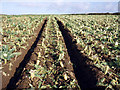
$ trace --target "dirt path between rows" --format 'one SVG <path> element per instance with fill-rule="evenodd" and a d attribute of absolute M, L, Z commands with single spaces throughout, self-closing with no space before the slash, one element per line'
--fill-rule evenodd
<path fill-rule="evenodd" d="M 9 66 L 9 65 L 4 66 L 3 70 L 2 71 L 9 73 L 10 76 L 2 76 L 2 87 L 3 89 L 7 88 L 8 89 L 14 85 L 17 81 L 18 80 L 21 73 L 26 64 L 29 60 L 31 54 L 36 46 L 37 43 L 40 37 L 45 24 L 47 20 L 46 19 L 48 18 L 44 19 L 43 21 L 38 28 L 39 29 L 36 29 L 35 33 L 37 33 L 37 36 L 33 38 L 28 41 L 28 45 L 29 45 L 26 50 L 24 49 L 20 50 L 22 51 L 22 53 L 13 64 L 12 71 L 10 71 L 8 70 Z"/>
<path fill-rule="evenodd" d="M 77 48 L 76 42 L 68 29 L 65 29 L 65 28 L 61 21 L 59 21 L 56 17 L 57 21 L 57 22 L 64 38 L 64 39 L 67 49 L 69 55 L 72 63 L 73 63 L 74 68 L 74 72 L 80 86 L 82 90 L 86 90 L 95 89 L 93 90 L 97 89 L 101 89 L 103 90 L 106 88 L 104 87 L 97 87 L 96 85 L 99 80 L 104 77 L 104 74 L 96 67 L 91 63 L 93 62 L 81 53 L 80 52 Z"/>
<path fill-rule="evenodd" d="M 51 30 L 48 30 L 50 36 L 49 37 L 49 38 L 53 38 L 54 37 L 53 41 L 50 41 L 46 39 L 44 43 L 47 49 L 48 50 L 49 50 L 49 54 L 45 53 L 45 49 L 42 45 L 41 47 L 41 43 L 43 43 L 43 39 L 45 39 L 45 36 L 44 36 L 46 29 L 47 31 L 46 26 L 47 24 L 44 23 L 44 24 L 40 33 L 40 34 L 36 40 L 37 41 L 33 44 L 33 48 L 30 49 L 33 51 L 28 52 L 28 55 L 26 55 L 22 63 L 21 63 L 14 76 L 11 80 L 7 87 L 7 89 L 17 89 L 28 88 L 32 87 L 29 85 L 33 85 L 31 86 L 36 88 L 36 89 L 41 86 L 45 86 L 50 85 L 53 87 L 51 88 L 56 88 L 54 87 L 56 84 L 56 87 L 64 86 L 65 88 L 67 82 L 69 86 L 70 84 L 73 80 L 76 86 L 75 88 L 77 88 L 78 83 L 73 72 L 73 67 L 71 61 L 70 63 L 70 58 L 67 52 L 66 45 L 65 45 L 63 37 L 59 37 L 59 40 L 63 42 L 65 50 L 64 49 L 65 54 L 64 57 L 60 62 L 58 58 L 57 55 L 57 47 L 56 49 L 57 42 L 55 43 L 53 43 L 54 40 L 55 42 L 58 37 L 55 35 L 58 34 Z M 46 73 L 46 76 L 47 78 L 44 77 L 43 80 L 39 77 L 34 77 L 33 79 L 29 78 L 29 72 L 25 72 L 27 71 L 34 70 L 35 68 L 35 67 L 30 65 L 31 64 L 35 64 L 37 63 L 38 59 L 37 53 L 40 52 L 42 57 L 40 57 L 40 63 L 38 64 L 37 65 L 41 67 L 42 68 L 36 68 L 37 69 L 35 70 L 40 70 L 43 74 L 46 70 L 49 71 L 50 71 L 52 67 L 54 70 L 54 74 L 53 71 Z M 66 81 L 61 75 L 66 75 L 64 74 L 69 75 L 66 77 L 68 77 Z M 50 51 L 53 51 L 53 49 L 55 54 L 53 55 Z M 61 62 L 62 62 L 64 67 L 63 68 L 60 63 Z M 43 72 L 42 69 L 44 66 L 44 70 Z M 41 84 L 39 87 L 39 81 Z M 47 45 L 49 42 L 50 46 Z M 53 23 L 53 28 L 55 27 Z M 51 36 L 53 35 L 53 32 L 55 36 Z M 47 58 L 46 55 L 47 55 L 49 56 Z M 39 75 L 42 76 L 42 74 Z M 42 58 L 44 57 L 45 57 L 46 58 Z M 41 32 L 43 31 L 43 33 Z M 54 64 L 54 68 L 53 66 Z M 55 81 L 56 79 L 56 83 Z M 42 36 L 41 34 L 42 33 Z M 42 37 L 39 37 L 40 36 Z"/>
<path fill-rule="evenodd" d="M 77 80 L 81 89 L 84 90 L 105 90 L 105 87 L 103 86 L 98 86 L 96 85 L 98 81 L 99 82 L 103 77 L 104 79 L 104 77 L 108 79 L 108 81 L 106 82 L 108 82 L 112 79 L 106 76 L 100 69 L 93 65 L 92 59 L 91 61 L 88 57 L 87 58 L 84 54 L 80 53 L 80 49 L 78 49 L 78 45 L 75 43 L 77 43 L 74 39 L 74 38 L 68 29 L 66 28 L 65 27 L 61 21 L 60 21 L 56 18 L 55 18 L 57 21 L 58 26 L 59 24 L 59 28 L 62 34 L 67 50 L 68 56 L 67 54 L 65 59 L 70 57 L 70 59 L 73 64 L 73 66 L 75 77 Z M 34 43 L 34 44 L 31 45 L 31 48 L 28 49 L 28 52 L 26 52 L 26 55 L 22 56 L 23 58 L 21 60 L 22 62 L 17 63 L 19 66 L 17 69 L 15 68 L 17 70 L 14 70 L 15 74 L 14 75 L 10 80 L 9 84 L 8 85 L 6 84 L 7 85 L 7 89 L 12 88 L 16 88 L 16 84 L 19 80 L 21 76 L 23 70 L 27 64 L 29 62 L 32 55 L 32 54 L 37 46 L 38 42 L 39 43 L 42 32 L 43 31 L 45 26 L 47 22 L 47 21 L 46 19 L 42 27 L 41 26 L 41 30 L 37 33 L 39 33 Z M 71 68 L 70 66 L 66 64 L 66 67 L 70 67 Z M 49 66 L 52 62 L 49 62 L 48 65 Z M 47 80 L 50 82 L 53 82 L 51 81 Z M 67 63 L 67 59 L 66 62 L 64 63 Z M 22 81 L 23 83 L 25 82 L 23 81 Z M 17 66 L 15 66 L 16 64 L 14 66 L 15 67 Z M 13 73 L 12 71 L 11 73 Z M 6 78 L 5 80 L 7 80 Z M 53 83 L 52 85 L 54 85 Z M 5 81 L 4 82 L 5 84 Z"/>

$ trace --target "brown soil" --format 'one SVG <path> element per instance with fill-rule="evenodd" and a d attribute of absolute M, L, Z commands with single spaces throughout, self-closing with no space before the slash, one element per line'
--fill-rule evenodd
<path fill-rule="evenodd" d="M 38 86 L 38 82 L 40 79 L 36 77 L 34 78 L 32 79 L 34 80 L 30 80 L 28 77 L 29 74 L 25 72 L 28 70 L 33 69 L 34 69 L 34 67 L 27 64 L 30 63 L 35 64 L 37 59 L 36 57 L 37 57 L 36 51 L 37 52 L 41 52 L 41 55 L 44 56 L 45 56 L 44 50 L 45 52 L 45 50 L 38 45 L 42 43 L 42 38 L 43 40 L 44 36 L 40 36 L 42 37 L 36 42 L 36 46 L 33 48 L 33 52 L 31 52 L 31 55 L 30 53 L 29 58 L 27 57 L 24 58 L 26 59 L 22 61 L 26 61 L 27 59 L 27 61 L 23 67 L 23 65 L 19 66 L 17 70 L 21 71 L 19 72 L 16 71 L 15 75 L 14 76 L 11 80 L 9 84 L 8 85 L 7 89 L 12 88 L 12 89 L 19 88 L 30 88 L 29 83 L 32 83 L 34 87 L 37 87 Z M 42 85 L 46 85 L 51 84 L 52 86 L 56 84 L 52 81 L 51 77 L 52 78 L 57 79 L 57 76 L 62 73 L 58 72 L 61 71 L 67 70 L 69 72 L 68 74 L 71 78 L 70 78 L 66 81 L 62 79 L 64 78 L 61 78 L 57 85 L 58 86 L 64 85 L 65 81 L 66 83 L 70 83 L 70 81 L 72 79 L 76 79 L 75 74 L 73 72 L 73 68 L 72 63 L 67 63 L 70 62 L 70 58 L 67 52 L 67 50 L 66 48 L 64 52 L 67 54 L 64 56 L 63 65 L 64 63 L 64 68 L 63 68 L 58 64 L 60 63 L 56 64 L 56 65 L 55 71 L 57 72 L 56 74 L 52 74 L 45 80 L 44 81 L 42 84 Z M 56 62 L 56 59 L 55 61 L 53 56 L 49 56 L 48 59 L 49 61 L 45 61 L 47 62 L 45 63 L 47 67 L 48 71 L 49 70 L 52 64 Z M 66 47 L 66 45 L 65 45 L 63 37 L 60 37 L 60 39 L 64 44 L 65 49 Z M 44 58 L 42 61 L 42 57 L 39 65 L 43 66 L 44 64 L 43 65 Z M 53 48 L 55 49 L 54 45 L 51 45 L 51 46 L 47 48 Z M 45 43 L 44 43 L 47 47 L 47 42 Z M 42 49 L 41 51 L 38 49 Z M 43 26 L 44 28 L 45 23 Z M 43 27 L 43 29 L 42 32 L 44 29 Z M 49 60 L 53 60 L 51 61 Z M 24 67 L 24 71 L 23 69 Z"/>
<path fill-rule="evenodd" d="M 9 64 L 4 65 L 2 71 L 6 72 L 6 73 L 10 75 L 8 76 L 6 76 L 2 75 L 2 87 L 3 89 L 7 87 L 7 84 L 9 87 L 8 83 L 12 82 L 13 78 L 11 77 L 15 76 L 19 71 L 20 73 L 20 69 L 18 72 L 18 68 L 22 65 L 20 64 L 23 64 L 23 67 L 26 62 L 27 64 L 27 59 L 25 62 L 24 58 L 25 60 L 25 57 L 29 57 L 29 55 L 27 53 L 32 51 L 32 47 L 33 49 L 35 45 L 34 42 L 38 39 L 35 37 L 31 38 L 33 39 L 28 40 L 28 43 L 29 47 L 28 45 L 26 51 L 25 49 L 21 49 L 22 54 L 21 55 L 17 57 L 16 61 L 13 61 L 15 62 L 11 64 L 13 64 L 11 72 L 8 68 L 9 68 Z M 39 25 L 38 29 L 36 29 L 34 33 L 38 33 L 37 34 L 39 37 L 39 32 L 40 32 L 43 25 L 45 21 L 45 18 L 42 23 Z M 16 78 L 20 77 L 18 75 L 17 74 Z M 21 69 L 23 69 L 22 67 Z"/>
<path fill-rule="evenodd" d="M 106 88 L 102 86 L 98 86 L 96 85 L 104 76 L 107 80 L 106 81 L 108 84 L 112 79 L 110 76 L 106 75 L 102 72 L 100 68 L 97 68 L 97 67 L 93 65 L 93 61 L 91 60 L 83 54 L 79 52 L 82 48 L 77 45 L 76 42 L 68 29 L 64 27 L 63 23 L 56 18 L 58 24 L 63 37 L 59 38 L 65 43 L 64 47 L 67 48 L 65 52 L 67 53 L 64 57 L 65 60 L 63 60 L 64 68 L 70 72 L 69 75 L 70 76 L 74 79 L 77 79 L 78 82 L 77 82 L 82 90 L 95 90 L 100 89 L 98 90 L 103 90 Z M 32 46 L 30 48 L 29 46 L 28 52 L 24 50 L 23 52 L 25 52 L 23 56 L 19 57 L 15 63 L 13 65 L 13 72 L 7 70 L 8 66 L 6 69 L 10 74 L 9 78 L 5 77 L 4 76 L 3 83 L 5 88 L 7 84 L 7 89 L 12 88 L 12 89 L 19 88 L 30 88 L 29 83 L 31 83 L 32 82 L 34 87 L 37 87 L 38 85 L 39 78 L 33 78 L 34 83 L 30 80 L 29 79 L 27 75 L 29 75 L 26 71 L 30 69 L 31 69 L 35 68 L 31 66 L 26 63 L 30 62 L 35 64 L 36 63 L 36 59 L 37 55 L 36 52 L 39 52 L 39 49 L 37 44 L 39 44 L 42 42 L 42 38 L 44 37 L 41 37 L 42 31 L 43 31 L 47 21 L 45 19 L 45 21 L 42 27 L 41 26 L 41 30 L 39 29 L 40 32 L 37 33 L 39 33 L 38 36 L 34 42 L 34 44 L 32 44 L 28 43 Z M 50 77 L 52 77 L 55 79 L 58 77 L 56 76 L 60 74 L 59 73 L 58 71 L 63 71 L 64 69 L 58 64 L 55 69 L 57 73 L 55 75 L 53 74 L 52 73 Z M 45 64 L 46 64 L 48 70 L 55 61 L 54 58 L 54 56 L 49 56 L 48 58 L 49 60 L 52 58 L 53 58 L 52 61 L 47 61 Z M 44 85 L 48 85 L 49 84 L 54 85 L 53 81 L 48 77 L 42 84 Z M 57 86 L 64 85 L 65 81 L 62 78 L 61 78 Z M 44 49 L 42 49 L 41 52 L 42 55 L 45 55 Z M 69 59 L 73 64 L 73 68 L 71 63 L 69 64 L 68 65 Z M 5 84 L 5 83 L 7 80 L 10 80 L 10 83 L 9 81 Z M 43 64 L 41 61 L 40 65 L 43 66 Z M 56 48 L 52 46 L 48 48 Z M 69 80 L 68 80 L 65 82 L 69 83 Z M 47 44 L 47 42 L 44 43 Z M 9 84 L 7 83 L 9 82 Z M 41 59 L 42 61 L 42 58 Z"/>
<path fill-rule="evenodd" d="M 105 54 L 101 53 L 102 49 L 99 47 L 95 48 L 97 47 L 94 47 L 96 53 L 101 55 L 102 56 L 102 60 L 105 59 L 105 60 L 108 64 L 109 65 L 111 60 L 112 61 L 114 60 L 112 60 L 110 55 L 103 55 Z M 112 48 L 111 48 L 107 47 L 111 45 L 105 44 L 103 45 L 107 48 L 108 48 L 108 50 L 112 51 Z M 83 35 L 82 33 L 81 37 L 84 41 L 85 38 L 84 33 Z M 97 40 L 99 44 L 104 44 L 99 40 Z M 94 39 L 91 43 L 88 43 L 88 45 L 94 43 Z M 92 36 L 94 38 L 96 38 L 95 35 L 89 35 Z M 71 19 L 65 18 L 69 20 Z M 117 66 L 115 65 L 114 65 L 115 67 Z M 78 23 L 77 25 L 79 26 Z M 113 44 L 112 46 L 114 46 Z M 74 23 L 74 22 L 73 21 L 73 23 Z"/>
<path fill-rule="evenodd" d="M 73 63 L 74 68 L 74 72 L 80 86 L 82 90 L 86 90 L 93 89 L 93 90 L 97 89 L 104 90 L 105 88 L 106 87 L 98 86 L 100 87 L 96 86 L 97 82 L 104 77 L 105 77 L 109 80 L 106 82 L 108 82 L 113 78 L 108 77 L 98 68 L 95 66 L 93 64 L 92 60 L 91 60 L 81 53 L 80 54 L 80 50 L 78 50 L 78 46 L 77 46 L 76 42 L 68 29 L 64 28 L 64 26 L 61 21 L 59 21 L 56 17 L 57 21 L 57 22 L 64 38 L 65 42 L 68 52 L 69 55 L 72 63 Z"/>
<path fill-rule="evenodd" d="M 21 73 L 19 73 L 20 78 L 19 79 L 18 78 L 16 82 L 13 82 L 16 84 L 12 85 L 13 84 L 9 85 L 8 89 L 9 88 L 13 88 L 17 89 L 15 88 L 19 89 L 26 88 L 30 88 L 29 83 L 33 82 L 34 87 L 37 87 L 39 79 L 38 78 L 34 78 L 32 82 L 28 77 L 29 74 L 25 72 L 28 70 L 33 69 L 34 69 L 34 67 L 29 65 L 28 64 L 28 63 L 35 64 L 37 59 L 37 55 L 36 52 L 39 52 L 39 48 L 38 44 L 41 44 L 43 36 L 42 38 L 42 32 L 43 32 L 46 25 L 47 21 L 46 21 L 43 26 L 41 34 L 38 40 L 37 41 L 35 46 L 32 50 L 31 55 L 30 53 L 29 58 L 27 57 L 25 58 L 29 60 L 24 67 L 24 70 L 21 70 Z M 40 63 L 41 66 L 43 66 L 43 63 Z M 45 53 L 43 51 L 40 52 Z M 16 80 L 16 79 L 15 77 L 14 80 Z M 18 69 L 20 69 L 19 67 Z M 14 76 L 16 77 L 16 75 Z M 13 83 L 12 81 L 11 83 Z"/>

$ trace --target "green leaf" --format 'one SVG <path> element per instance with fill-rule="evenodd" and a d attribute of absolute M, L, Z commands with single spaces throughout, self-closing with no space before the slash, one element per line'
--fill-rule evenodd
<path fill-rule="evenodd" d="M 11 48 L 13 49 L 10 49 L 9 53 L 13 53 L 11 52 L 15 51 L 15 48 Z"/>
<path fill-rule="evenodd" d="M 43 89 L 47 88 L 47 86 L 41 86 L 42 90 Z"/>
<path fill-rule="evenodd" d="M 40 88 L 42 83 L 43 82 L 39 82 L 38 88 Z"/>
<path fill-rule="evenodd" d="M 21 48 L 26 49 L 26 47 L 25 46 L 21 46 Z"/>
<path fill-rule="evenodd" d="M 14 55 L 18 55 L 16 56 L 21 55 L 21 52 L 14 52 L 16 53 L 12 53 L 11 56 Z"/>
<path fill-rule="evenodd" d="M 54 88 L 59 88 L 55 85 L 51 86 Z"/>

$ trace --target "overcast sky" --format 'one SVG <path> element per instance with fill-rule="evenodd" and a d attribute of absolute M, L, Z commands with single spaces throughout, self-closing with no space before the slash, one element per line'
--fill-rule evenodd
<path fill-rule="evenodd" d="M 21 14 L 65 14 L 82 13 L 102 13 L 109 12 L 113 13 L 114 12 L 118 12 L 118 0 L 100 0 L 102 1 L 98 0 L 84 0 L 84 2 L 79 0 L 56 0 L 58 1 L 52 0 L 19 0 L 21 1 L 15 0 L 10 0 L 12 1 L 6 0 L 2 0 L 1 3 L 2 7 L 1 14 L 18 14 L 16 15 Z"/>

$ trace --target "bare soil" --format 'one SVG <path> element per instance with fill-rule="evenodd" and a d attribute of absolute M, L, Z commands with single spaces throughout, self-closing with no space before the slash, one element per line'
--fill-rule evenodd
<path fill-rule="evenodd" d="M 15 63 L 11 63 L 14 65 L 11 67 L 11 70 L 9 70 L 9 64 L 4 65 L 2 71 L 6 72 L 6 73 L 10 75 L 8 76 L 6 76 L 2 75 L 2 87 L 4 90 L 7 86 L 8 85 L 9 87 L 8 83 L 12 82 L 14 76 L 16 75 L 16 78 L 20 77 L 16 74 L 21 71 L 17 69 L 20 68 L 21 64 L 22 66 L 26 65 L 24 64 L 28 62 L 27 59 L 25 62 L 25 57 L 29 57 L 29 54 L 26 53 L 30 53 L 34 47 L 35 46 L 35 42 L 38 38 L 38 37 L 34 37 L 31 39 L 27 41 L 29 42 L 27 42 L 29 46 L 27 46 L 27 49 L 21 49 L 21 53 L 23 53 L 21 55 L 17 57 L 16 61 L 13 62 Z M 39 37 L 39 32 L 43 29 L 41 29 L 45 21 L 45 18 L 43 21 L 35 31 L 34 33 L 38 33 L 37 34 Z M 14 61 L 15 59 L 16 58 L 13 59 Z M 21 69 L 23 69 L 22 67 Z"/>
<path fill-rule="evenodd" d="M 97 89 L 102 90 L 100 89 L 104 90 L 106 88 L 103 86 L 98 86 L 96 85 L 100 80 L 101 79 L 104 77 L 105 77 L 109 80 L 105 82 L 108 82 L 109 84 L 109 81 L 113 80 L 111 79 L 113 78 L 109 77 L 103 73 L 100 69 L 93 65 L 93 61 L 91 60 L 83 54 L 79 52 L 81 51 L 79 50 L 82 50 L 82 48 L 80 48 L 77 44 L 77 43 L 74 38 L 71 34 L 69 30 L 66 28 L 64 26 L 61 21 L 60 21 L 56 18 L 58 24 L 64 38 L 65 42 L 68 52 L 69 55 L 72 63 L 73 63 L 74 71 L 75 75 L 82 90 L 99 90 Z"/>
<path fill-rule="evenodd" d="M 96 67 L 93 63 L 93 61 L 88 58 L 86 55 L 79 52 L 83 49 L 77 44 L 77 43 L 74 38 L 70 32 L 63 24 L 63 23 L 56 18 L 55 18 L 57 21 L 58 26 L 59 24 L 59 28 L 62 33 L 63 38 L 62 36 L 60 39 L 61 40 L 64 42 L 64 46 L 66 49 L 65 53 L 67 54 L 64 57 L 65 61 L 64 59 L 65 70 L 66 69 L 72 74 L 70 75 L 73 79 L 77 79 L 78 82 L 77 82 L 82 90 L 105 90 L 106 87 L 102 86 L 98 86 L 96 85 L 102 78 L 106 78 L 106 83 L 109 83 L 112 79 L 113 78 L 109 76 L 104 74 L 101 70 L 101 69 Z M 22 51 L 22 54 L 13 65 L 12 69 L 12 73 L 11 71 L 8 71 L 8 67 L 7 64 L 3 70 L 3 71 L 11 73 L 9 77 L 4 77 L 3 75 L 3 88 L 4 90 L 7 84 L 7 90 L 8 89 L 13 88 L 11 89 L 22 88 L 30 88 L 29 83 L 33 83 L 34 87 L 37 87 L 38 85 L 39 78 L 34 78 L 33 82 L 30 80 L 27 75 L 28 75 L 27 70 L 33 69 L 35 68 L 29 65 L 28 66 L 28 62 L 34 63 L 35 65 L 37 56 L 36 52 L 38 52 L 40 47 L 36 45 L 42 43 L 42 38 L 44 37 L 41 37 L 42 32 L 46 25 L 47 21 L 46 19 L 43 25 L 44 26 L 39 27 L 37 33 L 39 33 L 36 39 L 30 40 L 29 43 L 30 46 L 25 50 Z M 59 66 L 61 65 L 58 64 L 55 70 L 56 70 L 57 74 L 53 74 L 50 76 L 56 79 L 57 75 L 61 74 L 59 72 L 59 71 L 63 71 L 64 69 Z M 49 59 L 53 58 L 53 61 L 47 61 L 46 64 L 48 71 L 51 66 L 54 61 L 55 63 L 54 56 L 53 57 L 52 55 L 47 58 Z M 47 85 L 49 84 L 54 85 L 53 81 L 48 77 L 43 83 L 43 85 Z M 64 85 L 65 82 L 61 77 L 61 81 L 58 82 L 57 86 Z M 41 55 L 45 55 L 44 49 L 42 49 L 41 54 Z M 68 64 L 69 61 L 73 62 L 71 63 L 73 64 Z M 54 48 L 56 47 L 52 46 L 48 48 Z M 40 65 L 43 66 L 43 64 L 41 61 Z M 71 82 L 68 79 L 67 83 Z M 34 42 L 33 44 L 31 43 L 30 42 Z M 48 42 L 44 43 L 47 44 L 47 43 Z M 25 67 L 25 71 L 24 69 Z M 7 80 L 7 83 L 6 82 Z"/>
<path fill-rule="evenodd" d="M 7 89 L 14 89 L 18 88 L 16 89 L 26 88 L 30 88 L 29 82 L 30 83 L 32 83 L 34 87 L 36 87 L 37 88 L 39 83 L 37 82 L 41 80 L 38 78 L 37 77 L 32 80 L 31 81 L 28 77 L 29 74 L 27 72 L 28 70 L 33 69 L 34 69 L 34 67 L 29 65 L 28 63 L 36 64 L 37 56 L 37 54 L 35 53 L 39 52 L 39 49 L 43 50 L 41 52 L 42 57 L 43 56 L 45 56 L 45 52 L 44 52 L 45 50 L 38 45 L 42 43 L 42 38 L 43 40 L 44 36 L 40 37 L 40 35 L 36 42 L 35 41 L 35 45 L 34 48 L 29 49 L 33 51 L 32 52 L 28 52 L 28 53 L 25 57 L 23 61 L 18 68 L 16 72 L 7 87 Z M 73 68 L 72 63 L 68 63 L 70 60 L 70 58 L 67 52 L 67 48 L 64 52 L 65 52 L 64 60 L 65 59 L 64 61 L 63 59 L 64 67 L 63 69 L 58 62 L 58 64 L 56 64 L 56 68 L 55 69 L 56 73 L 55 74 L 51 74 L 51 76 L 48 76 L 46 80 L 43 80 L 45 81 L 41 84 L 43 85 L 47 85 L 49 84 L 53 86 L 54 84 L 55 86 L 55 82 L 53 82 L 51 78 L 54 78 L 56 80 L 58 75 L 62 74 L 59 72 L 64 72 L 64 70 L 67 70 L 69 73 L 70 78 L 69 79 L 65 81 L 64 78 L 61 77 L 58 81 L 58 82 L 57 86 L 59 87 L 60 86 L 64 86 L 65 83 L 70 83 L 71 78 L 72 79 L 76 79 L 75 74 L 72 72 L 74 71 Z M 50 54 L 49 55 L 48 60 L 50 61 L 46 61 L 47 70 L 49 70 L 52 64 L 57 62 L 55 58 L 57 57 L 55 57 Z M 41 61 L 39 65 L 42 66 L 44 66 L 44 58 L 43 61 L 41 57 L 40 61 Z M 42 33 L 42 31 L 45 31 L 45 29 L 44 29 L 46 25 L 46 23 L 44 23 L 43 28 L 42 26 L 41 35 Z M 48 48 L 52 48 L 54 51 L 56 47 L 53 45 L 52 45 Z M 64 38 L 63 40 L 63 37 L 60 37 L 60 40 L 64 42 Z M 65 42 L 64 44 L 65 49 L 66 47 Z M 47 47 L 47 42 L 43 43 L 46 44 Z M 77 81 L 76 84 L 78 83 Z"/>

